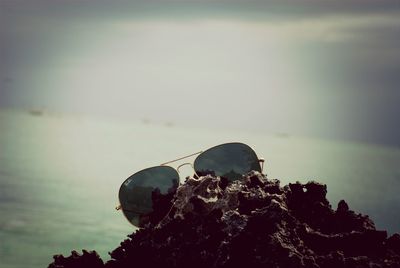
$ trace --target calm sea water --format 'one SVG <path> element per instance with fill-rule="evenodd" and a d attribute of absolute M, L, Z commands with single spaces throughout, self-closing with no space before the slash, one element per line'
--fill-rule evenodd
<path fill-rule="evenodd" d="M 317 180 L 328 185 L 328 197 L 334 209 L 339 199 L 345 199 L 353 210 L 370 215 L 379 229 L 387 229 L 389 233 L 400 232 L 400 194 L 400 149 L 361 144 L 316 140 L 287 136 L 269 136 L 261 133 L 193 128 L 137 122 L 115 121 L 81 117 L 49 115 L 35 116 L 20 112 L 0 111 L 0 267 L 46 267 L 52 260 L 52 255 L 60 253 L 68 256 L 73 249 L 96 249 L 105 260 L 109 258 L 107 252 L 112 250 L 134 229 L 114 207 L 118 204 L 117 195 L 119 187 L 123 180 L 136 171 L 225 142 L 240 141 L 251 145 L 258 154 L 266 159 L 265 170 L 269 177 L 280 179 L 282 184 L 297 181 Z M 184 170 L 188 176 L 191 170 Z"/>

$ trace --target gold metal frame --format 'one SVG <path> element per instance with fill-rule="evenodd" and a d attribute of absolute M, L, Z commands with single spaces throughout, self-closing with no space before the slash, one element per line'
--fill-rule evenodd
<path fill-rule="evenodd" d="M 171 163 L 177 162 L 177 161 L 185 159 L 193 156 L 198 155 L 212 148 L 225 144 L 236 143 L 241 143 L 239 142 L 227 142 L 229 143 L 225 143 L 213 146 L 206 150 L 197 152 L 172 160 L 162 163 L 158 166 L 166 166 Z M 193 164 L 189 162 L 187 162 L 180 165 L 176 168 L 174 168 L 178 173 L 179 175 L 179 168 L 186 165 L 190 165 L 194 171 L 194 172 L 198 177 L 198 175 L 195 170 Z M 258 158 L 258 160 L 261 166 L 261 172 L 263 172 L 264 165 L 265 159 L 261 157 L 262 158 Z M 122 208 L 120 204 L 115 207 L 116 210 L 121 210 Z M 255 152 L 255 151 L 253 148 L 246 144 L 248 146 Z"/>
<path fill-rule="evenodd" d="M 175 162 L 176 162 L 180 160 L 188 158 L 195 155 L 198 155 L 204 152 L 205 151 L 198 151 L 200 152 L 193 153 L 189 155 L 178 158 L 161 164 L 159 165 L 162 166 Z"/>

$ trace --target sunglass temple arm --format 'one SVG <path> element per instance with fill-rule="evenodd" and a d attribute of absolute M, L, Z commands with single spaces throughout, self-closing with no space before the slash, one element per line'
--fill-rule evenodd
<path fill-rule="evenodd" d="M 263 171 L 265 159 L 261 157 L 261 158 L 258 159 L 258 160 L 261 165 L 261 174 Z"/>

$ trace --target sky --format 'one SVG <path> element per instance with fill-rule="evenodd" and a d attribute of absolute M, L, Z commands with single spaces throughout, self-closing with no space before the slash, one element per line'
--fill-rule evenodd
<path fill-rule="evenodd" d="M 211 128 L 247 129 L 266 132 L 373 143 L 400 147 L 400 1 L 340 0 L 220 1 L 175 1 L 35 0 L 0 0 L 0 107 L 24 109 L 42 108 L 49 111 L 127 119 Z"/>

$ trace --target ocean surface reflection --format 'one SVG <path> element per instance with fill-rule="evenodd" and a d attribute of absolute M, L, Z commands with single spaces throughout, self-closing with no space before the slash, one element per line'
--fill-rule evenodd
<path fill-rule="evenodd" d="M 234 130 L 218 130 L 122 121 L 110 121 L 92 118 L 50 115 L 34 115 L 27 113 L 0 111 L 0 118 L 0 242 L 0 267 L 46 267 L 52 260 L 52 255 L 60 253 L 67 255 L 74 249 L 98 250 L 103 259 L 108 259 L 107 252 L 118 246 L 125 236 L 135 230 L 120 213 L 113 209 L 118 203 L 117 193 L 121 183 L 136 171 L 226 142 L 238 141 L 251 145 L 258 155 L 266 160 L 264 170 L 270 178 L 280 179 L 282 185 L 290 182 L 314 180 L 328 184 L 328 197 L 334 209 L 340 199 L 345 199 L 352 210 L 369 215 L 380 229 L 387 229 L 389 233 L 400 232 L 400 197 L 397 192 L 400 186 L 400 149 L 372 145 L 300 138 Z"/>

